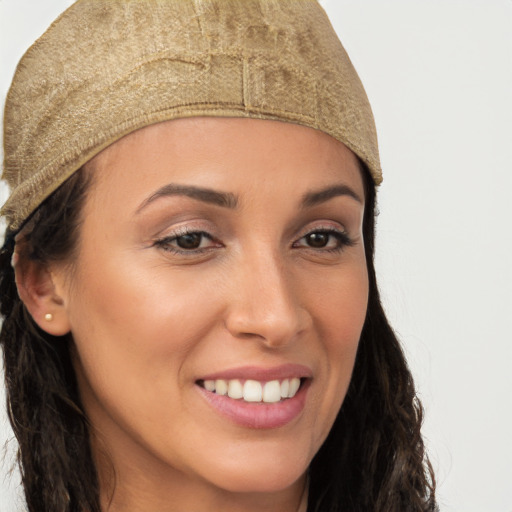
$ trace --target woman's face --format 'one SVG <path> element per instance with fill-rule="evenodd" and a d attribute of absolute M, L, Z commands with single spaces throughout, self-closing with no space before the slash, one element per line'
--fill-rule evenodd
<path fill-rule="evenodd" d="M 75 366 L 84 406 L 96 433 L 96 447 L 106 450 L 116 469 L 118 485 L 142 475 L 145 482 L 164 481 L 185 489 L 190 483 L 234 493 L 282 491 L 298 483 L 329 431 L 347 391 L 367 306 L 368 283 L 362 232 L 364 189 L 356 157 L 344 145 L 313 129 L 280 122 L 242 119 L 197 118 L 168 122 L 144 128 L 109 147 L 87 166 L 93 178 L 84 209 L 78 252 L 73 265 L 53 271 L 76 345 Z"/>

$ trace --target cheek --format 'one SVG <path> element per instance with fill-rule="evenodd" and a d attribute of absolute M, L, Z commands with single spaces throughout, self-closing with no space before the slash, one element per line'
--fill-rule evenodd
<path fill-rule="evenodd" d="M 360 338 L 366 315 L 368 299 L 368 281 L 366 265 L 361 264 L 352 268 L 350 272 L 345 272 L 325 286 L 324 293 L 318 293 L 316 312 L 319 340 L 325 355 L 323 368 L 320 373 L 324 383 L 323 389 L 324 393 L 320 414 L 324 421 L 319 435 L 321 443 L 325 439 L 341 407 L 350 383 Z"/>
<path fill-rule="evenodd" d="M 76 303 L 71 306 L 71 314 L 79 312 L 73 316 L 74 331 L 86 331 L 87 338 L 108 337 L 113 349 L 139 351 L 151 357 L 152 351 L 167 350 L 175 352 L 185 348 L 193 333 L 204 323 L 203 327 L 207 328 L 209 319 L 214 320 L 215 301 L 209 300 L 216 287 L 201 287 L 201 277 L 197 276 L 191 281 L 190 274 L 170 272 L 162 262 L 158 267 L 138 263 L 136 258 L 128 257 L 111 262 L 106 261 L 98 271 L 90 271 L 94 266 L 94 261 L 83 267 L 75 287 L 81 292 L 76 295 Z"/>
<path fill-rule="evenodd" d="M 70 313 L 80 370 L 95 394 L 112 409 L 119 409 L 123 415 L 141 414 L 136 410 L 130 410 L 155 399 L 153 410 L 157 416 L 162 414 L 160 396 L 170 396 L 169 389 L 179 390 L 184 384 L 187 374 L 187 360 L 218 318 L 218 301 L 214 300 L 213 291 L 203 289 L 200 276 L 192 282 L 186 274 L 171 274 L 164 265 L 141 272 L 142 265 L 135 265 L 132 258 L 121 259 L 111 262 L 105 257 L 100 268 L 94 264 L 97 259 L 82 267 L 77 275 L 75 288 L 81 292 L 75 295 Z M 172 403 L 167 403 L 166 415 L 172 416 Z M 178 401 L 180 393 L 173 393 Z"/>
<path fill-rule="evenodd" d="M 327 275 L 322 279 L 317 278 L 318 286 L 313 290 L 311 302 L 314 306 L 313 316 L 317 321 L 320 334 L 326 345 L 326 350 L 340 353 L 349 348 L 357 345 L 366 315 L 368 299 L 368 275 L 364 255 L 337 272 L 333 272 Z"/>

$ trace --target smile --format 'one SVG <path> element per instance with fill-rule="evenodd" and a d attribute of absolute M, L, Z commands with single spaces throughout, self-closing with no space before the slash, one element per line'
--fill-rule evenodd
<path fill-rule="evenodd" d="M 311 369 L 305 366 L 296 364 L 287 364 L 272 368 L 245 367 L 226 370 L 203 377 L 195 382 L 196 388 L 207 402 L 217 413 L 242 427 L 253 429 L 273 429 L 283 427 L 299 418 L 305 406 L 308 392 L 313 380 L 313 375 Z"/>
<path fill-rule="evenodd" d="M 298 391 L 301 385 L 301 378 L 294 377 L 289 379 L 275 380 L 264 382 L 249 379 L 244 381 L 239 379 L 224 380 L 226 379 L 206 380 L 200 381 L 197 383 L 207 391 L 233 399 L 253 403 L 261 402 L 266 403 L 276 403 L 294 397 Z"/>

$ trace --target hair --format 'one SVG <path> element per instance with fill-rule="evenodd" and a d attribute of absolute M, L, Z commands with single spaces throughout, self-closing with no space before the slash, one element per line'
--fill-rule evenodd
<path fill-rule="evenodd" d="M 18 296 L 11 259 L 15 246 L 15 233 L 7 231 L 4 245 L 0 253 L 0 311 L 4 318 L 0 338 L 3 350 L 8 416 L 18 443 L 17 459 L 29 512 L 100 512 L 98 483 L 89 442 L 89 425 L 82 408 L 70 354 L 71 336 L 54 337 L 39 328 Z M 41 205 L 27 222 L 16 239 L 22 238 L 21 256 L 44 264 L 70 258 L 77 248 L 82 207 L 88 183 L 87 174 L 81 170 L 75 173 Z"/>
<path fill-rule="evenodd" d="M 434 474 L 425 452 L 421 435 L 422 407 L 416 396 L 413 380 L 398 340 L 388 323 L 380 301 L 374 267 L 375 188 L 367 171 L 363 169 L 366 200 L 363 231 L 369 280 L 369 303 L 349 390 L 328 437 L 311 463 L 308 512 L 426 512 L 436 510 Z M 0 311 L 4 318 L 0 338 L 3 349 L 9 419 L 18 442 L 18 461 L 29 512 L 100 512 L 99 484 L 90 444 L 90 428 L 80 400 L 70 356 L 71 336 L 54 337 L 38 328 L 18 296 L 11 261 L 15 243 L 14 233 L 8 231 L 0 256 Z M 88 175 L 81 169 L 70 178 L 40 206 L 22 231 L 24 256 L 43 264 L 71 258 L 78 244 L 82 209 L 88 186 Z"/>
<path fill-rule="evenodd" d="M 361 335 L 353 373 L 347 394 L 328 437 L 314 458 L 310 467 L 309 512 L 365 512 L 369 511 L 388 512 L 433 512 L 437 510 L 434 472 L 425 450 L 421 432 L 423 409 L 415 390 L 414 382 L 399 341 L 388 322 L 380 300 L 374 265 L 375 222 L 377 214 L 375 186 L 361 161 L 366 203 L 363 222 L 363 234 L 369 282 L 369 296 L 366 316 Z"/>

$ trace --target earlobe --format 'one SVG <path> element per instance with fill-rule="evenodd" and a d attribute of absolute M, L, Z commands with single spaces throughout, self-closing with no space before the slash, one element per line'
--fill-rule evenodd
<path fill-rule="evenodd" d="M 15 254 L 13 260 L 16 284 L 19 296 L 35 322 L 44 331 L 54 336 L 62 336 L 70 332 L 70 325 L 64 299 L 55 284 L 55 277 L 43 263 Z"/>

